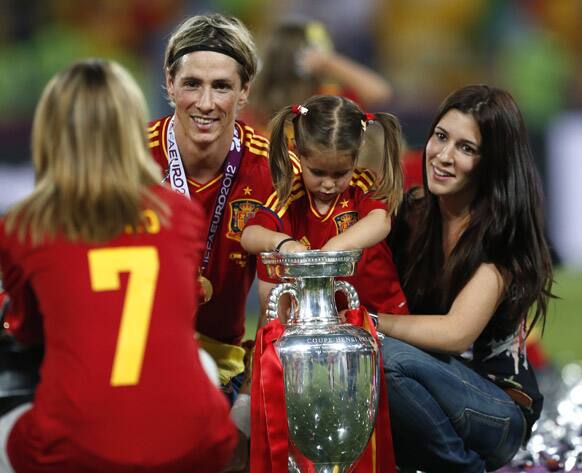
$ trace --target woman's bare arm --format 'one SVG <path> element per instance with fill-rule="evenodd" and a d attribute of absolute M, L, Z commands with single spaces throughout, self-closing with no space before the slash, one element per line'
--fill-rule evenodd
<path fill-rule="evenodd" d="M 462 353 L 474 342 L 481 333 L 494 314 L 504 294 L 505 284 L 499 271 L 495 265 L 482 263 L 475 273 L 455 299 L 448 314 L 444 315 L 420 315 L 402 316 L 386 314 L 379 314 L 378 330 L 391 337 L 396 338 L 423 349 L 452 353 Z"/>

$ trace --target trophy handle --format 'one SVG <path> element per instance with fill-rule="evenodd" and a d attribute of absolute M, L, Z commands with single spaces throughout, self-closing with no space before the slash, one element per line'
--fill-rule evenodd
<path fill-rule="evenodd" d="M 357 309 L 360 305 L 359 297 L 354 287 L 349 283 L 345 281 L 334 281 L 334 292 L 338 291 L 342 292 L 347 296 L 348 302 L 348 309 Z"/>
<path fill-rule="evenodd" d="M 270 291 L 268 299 L 268 303 L 266 313 L 266 318 L 268 322 L 273 320 L 277 318 L 278 314 L 278 310 L 279 300 L 282 295 L 286 294 L 290 294 L 293 299 L 294 299 L 296 304 L 298 304 L 298 293 L 296 287 L 291 283 L 283 283 L 276 286 Z"/>

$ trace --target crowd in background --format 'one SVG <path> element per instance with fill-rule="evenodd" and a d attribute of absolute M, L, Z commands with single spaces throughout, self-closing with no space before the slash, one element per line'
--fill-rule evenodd
<path fill-rule="evenodd" d="M 369 111 L 387 110 L 400 116 L 409 146 L 414 148 L 422 145 L 431 112 L 442 98 L 454 89 L 469 83 L 488 83 L 510 90 L 522 108 L 548 195 L 548 214 L 559 213 L 554 223 L 569 226 L 571 218 L 566 203 L 577 200 L 576 194 L 557 198 L 549 180 L 559 179 L 558 192 L 578 187 L 563 182 L 563 175 L 569 176 L 568 162 L 556 171 L 548 168 L 556 161 L 550 154 L 556 140 L 547 133 L 557 129 L 561 133 L 571 125 L 572 112 L 579 114 L 582 106 L 582 3 L 576 0 L 473 0 L 469 2 L 462 0 L 368 0 L 356 2 L 349 0 L 286 0 L 275 2 L 268 0 L 202 0 L 104 0 L 99 2 L 62 0 L 20 2 L 16 0 L 3 0 L 0 5 L 0 136 L 3 146 L 0 155 L 0 166 L 11 166 L 0 173 L 1 186 L 21 180 L 24 186 L 31 186 L 30 174 L 15 166 L 26 165 L 30 162 L 29 141 L 32 114 L 43 86 L 56 70 L 80 57 L 107 57 L 119 61 L 133 73 L 146 96 L 152 117 L 169 111 L 160 91 L 163 83 L 162 67 L 159 60 L 164 42 L 172 25 L 191 14 L 213 11 L 236 15 L 243 20 L 262 45 L 274 26 L 283 18 L 301 17 L 319 20 L 327 27 L 337 51 L 373 69 L 388 79 L 394 91 L 390 101 Z M 557 244 L 565 246 L 575 264 L 582 264 L 582 248 L 571 238 Z M 5 209 L 19 191 L 0 191 L 0 209 Z M 576 117 L 573 128 L 575 134 L 579 121 Z"/>

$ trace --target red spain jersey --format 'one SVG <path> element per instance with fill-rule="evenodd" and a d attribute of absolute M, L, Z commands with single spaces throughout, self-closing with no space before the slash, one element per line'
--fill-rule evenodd
<path fill-rule="evenodd" d="M 238 129 L 243 145 L 243 153 L 240 166 L 226 204 L 220 227 L 214 239 L 210 260 L 204 275 L 211 281 L 213 288 L 212 299 L 199 307 L 196 330 L 207 336 L 225 343 L 239 345 L 244 335 L 246 299 L 255 275 L 256 265 L 256 258 L 243 250 L 240 244 L 240 236 L 246 223 L 273 193 L 268 160 L 268 139 L 256 134 L 253 129 L 238 121 L 234 124 Z M 207 232 L 222 177 L 222 172 L 209 182 L 201 184 L 188 177 L 188 186 L 191 197 L 199 200 L 207 213 L 204 223 Z M 151 122 L 149 129 L 150 147 L 153 155 L 165 174 L 169 160 L 167 149 L 167 129 L 171 116 Z"/>
<path fill-rule="evenodd" d="M 192 334 L 192 320 L 197 308 L 197 272 L 203 244 L 202 208 L 160 185 L 152 189 L 172 212 L 166 226 L 152 209 L 143 210 L 148 223 L 136 231 L 127 231 L 111 241 L 101 244 L 68 241 L 60 236 L 33 247 L 27 239 L 22 243 L 0 223 L 0 262 L 4 285 L 14 305 L 14 312 L 42 324 L 45 352 L 33 407 L 18 420 L 10 434 L 6 449 L 16 473 L 140 472 L 159 473 L 194 471 L 218 471 L 228 460 L 237 441 L 236 429 L 230 420 L 227 401 L 206 376 L 198 357 L 198 345 Z M 20 328 L 13 327 L 16 337 Z"/>
<path fill-rule="evenodd" d="M 271 205 L 259 210 L 254 218 L 247 225 L 257 224 L 272 230 L 288 234 L 311 249 L 320 249 L 328 240 L 344 231 L 374 209 L 386 209 L 383 202 L 373 199 L 370 192 L 374 178 L 371 172 L 362 168 L 357 168 L 347 189 L 339 195 L 325 214 L 319 213 L 311 195 L 304 185 L 301 175 L 295 176 L 290 197 L 281 208 L 277 208 L 278 201 L 273 201 Z M 404 294 L 400 285 L 390 249 L 385 240 L 363 251 L 362 257 L 357 266 L 356 275 L 345 279 L 356 287 L 361 302 L 370 311 L 377 312 L 407 314 L 408 310 Z M 269 278 L 263 265 L 261 263 L 258 273 L 260 279 L 271 282 L 280 282 Z"/>

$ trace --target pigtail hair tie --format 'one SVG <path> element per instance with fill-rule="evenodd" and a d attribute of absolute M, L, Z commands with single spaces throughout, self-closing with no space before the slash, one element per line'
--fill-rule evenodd
<path fill-rule="evenodd" d="M 302 105 L 292 105 L 291 110 L 294 114 L 299 115 L 305 115 L 308 113 L 308 109 Z"/>
<path fill-rule="evenodd" d="M 374 123 L 372 122 L 377 119 L 375 114 L 366 112 L 362 114 L 361 124 L 362 128 L 362 131 L 365 132 L 367 128 L 368 124 Z"/>

